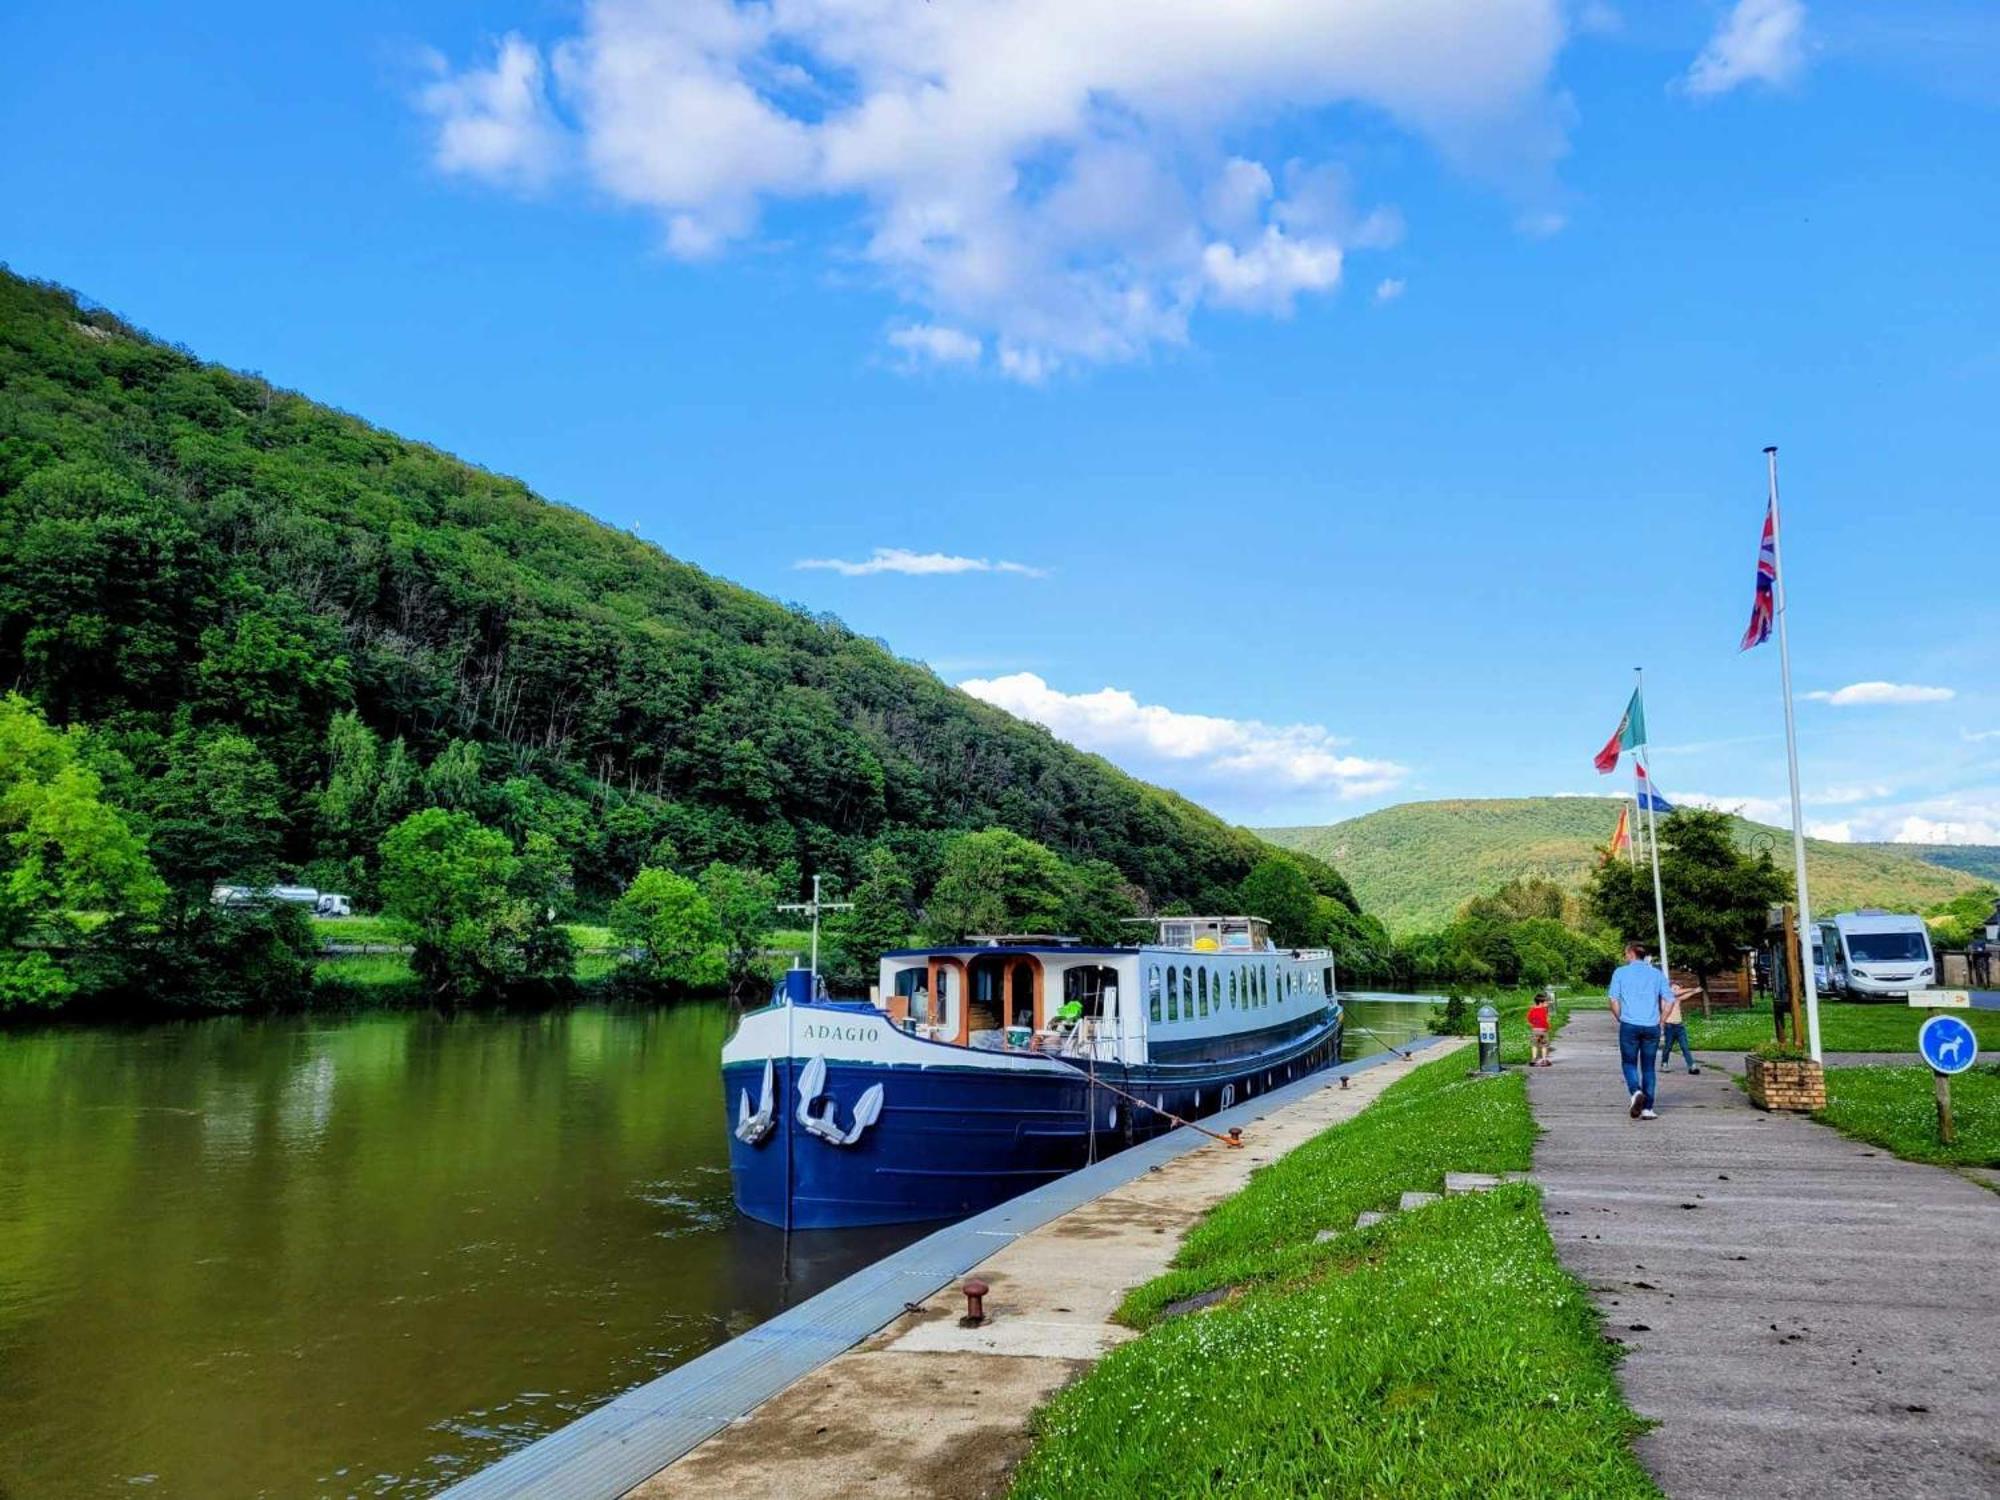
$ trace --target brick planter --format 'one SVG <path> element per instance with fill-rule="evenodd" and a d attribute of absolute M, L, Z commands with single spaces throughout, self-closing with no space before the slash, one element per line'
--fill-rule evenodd
<path fill-rule="evenodd" d="M 1751 1053 L 1746 1057 L 1748 1094 L 1753 1103 L 1765 1110 L 1811 1112 L 1826 1108 L 1824 1069 L 1821 1064 L 1809 1061 L 1775 1061 Z"/>

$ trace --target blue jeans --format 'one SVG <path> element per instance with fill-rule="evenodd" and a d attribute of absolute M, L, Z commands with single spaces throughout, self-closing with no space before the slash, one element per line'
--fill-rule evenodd
<path fill-rule="evenodd" d="M 1655 1097 L 1658 1024 L 1639 1025 L 1620 1021 L 1619 1030 L 1619 1045 L 1622 1067 L 1628 1091 L 1642 1093 L 1646 1106 L 1651 1107 Z"/>
<path fill-rule="evenodd" d="M 1686 1025 L 1679 1023 L 1663 1023 L 1661 1030 L 1660 1048 L 1663 1061 L 1670 1063 L 1676 1045 L 1678 1045 L 1684 1058 L 1686 1067 L 1692 1071 L 1697 1065 L 1691 1051 Z"/>

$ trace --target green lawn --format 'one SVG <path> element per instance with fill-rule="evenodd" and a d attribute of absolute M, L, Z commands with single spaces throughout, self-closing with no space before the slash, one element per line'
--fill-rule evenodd
<path fill-rule="evenodd" d="M 1882 1147 L 1905 1159 L 1955 1165 L 2000 1166 L 2000 1065 L 1981 1065 L 1951 1079 L 1951 1091 L 1956 1142 L 1949 1147 L 1938 1141 L 1933 1077 L 1927 1066 L 1830 1068 L 1826 1073 L 1828 1107 L 1815 1117 L 1854 1137 Z"/>
<path fill-rule="evenodd" d="M 398 931 L 392 919 L 381 915 L 341 918 L 313 917 L 312 922 L 314 934 L 320 941 L 355 944 L 401 944 L 407 941 L 406 936 Z M 584 950 L 613 947 L 616 941 L 607 926 L 584 923 L 567 923 L 566 927 L 578 948 Z"/>
<path fill-rule="evenodd" d="M 1934 1012 L 1913 1010 L 1902 1004 L 1867 1004 L 1823 1001 L 1819 1007 L 1823 1050 L 1832 1051 L 1906 1051 L 1914 1057 L 1916 1032 L 1924 1019 Z M 1769 1004 L 1763 1002 L 1749 1010 L 1717 1014 L 1706 1021 L 1699 1015 L 1698 1002 L 1687 1007 L 1690 1042 L 1696 1047 L 1727 1051 L 1744 1050 L 1774 1037 Z M 1973 1028 L 1983 1049 L 2000 1049 L 2000 1012 L 1967 1010 L 1958 1012 Z"/>
<path fill-rule="evenodd" d="M 340 918 L 316 917 L 311 918 L 314 934 L 320 941 L 359 944 L 398 944 L 406 940 L 393 929 L 391 919 L 378 915 Z"/>
<path fill-rule="evenodd" d="M 1525 1169 L 1534 1134 L 1521 1074 L 1469 1080 L 1464 1052 L 1414 1071 L 1358 1116 L 1259 1171 L 1244 1190 L 1217 1207 L 1187 1239 L 1172 1271 L 1127 1298 L 1125 1317 L 1155 1323 L 1165 1302 L 1222 1286 L 1248 1289 L 1210 1310 L 1167 1320 L 1111 1354 L 1037 1414 L 1035 1446 L 1014 1477 L 1015 1497 L 1291 1495 L 1656 1496 L 1628 1443 L 1643 1425 L 1623 1404 L 1612 1377 L 1613 1347 L 1604 1341 L 1584 1290 L 1560 1268 L 1531 1186 L 1454 1198 L 1315 1245 L 1317 1229 L 1347 1225 L 1361 1209 L 1391 1207 L 1403 1190 L 1440 1188 L 1444 1171 Z"/>

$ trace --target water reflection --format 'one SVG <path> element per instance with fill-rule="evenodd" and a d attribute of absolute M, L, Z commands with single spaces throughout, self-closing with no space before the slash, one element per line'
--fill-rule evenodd
<path fill-rule="evenodd" d="M 135 1483 L 159 1494 L 200 1497 L 425 1494 L 624 1389 L 680 1363 L 921 1232 L 796 1237 L 788 1267 L 781 1236 L 738 1220 L 731 1205 L 716 1058 L 729 1018 L 719 1002 L 643 1012 L 600 1008 L 527 1017 L 365 1016 L 346 1021 L 225 1019 L 126 1031 L 56 1031 L 0 1036 L 0 1496 L 94 1496 Z"/>

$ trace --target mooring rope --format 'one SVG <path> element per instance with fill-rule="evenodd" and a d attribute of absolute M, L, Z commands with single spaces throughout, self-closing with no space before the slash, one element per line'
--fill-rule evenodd
<path fill-rule="evenodd" d="M 1240 1148 L 1243 1143 L 1239 1133 L 1234 1136 L 1223 1135 L 1096 1077 L 1094 1070 L 1094 1041 L 1091 1067 L 1087 1069 L 1073 1059 L 1049 1051 L 1039 1054 L 1070 1067 L 1083 1074 L 1091 1087 L 1104 1089 L 1146 1110 L 1157 1114 L 1179 1125 L 1186 1126 L 1228 1146 Z M 1094 1103 L 1088 1107 L 1091 1111 L 1090 1122 L 1094 1133 Z"/>

